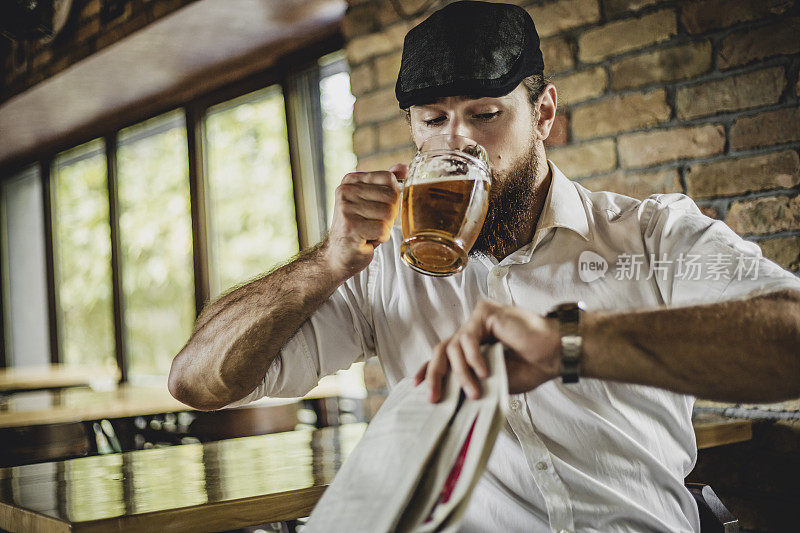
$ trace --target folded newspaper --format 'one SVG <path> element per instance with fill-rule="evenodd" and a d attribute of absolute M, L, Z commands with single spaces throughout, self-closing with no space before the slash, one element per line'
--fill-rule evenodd
<path fill-rule="evenodd" d="M 339 531 L 379 533 L 384 532 L 451 532 L 456 530 L 468 504 L 470 495 L 486 465 L 499 430 L 505 419 L 504 407 L 508 404 L 508 388 L 503 346 L 498 343 L 484 348 L 490 376 L 483 380 L 481 398 L 474 400 L 465 397 L 456 378 L 449 375 L 441 400 L 435 404 L 428 402 L 428 387 L 422 385 L 415 387 L 412 378 L 406 378 L 397 383 L 358 443 L 314 509 L 304 529 L 304 533 Z"/>

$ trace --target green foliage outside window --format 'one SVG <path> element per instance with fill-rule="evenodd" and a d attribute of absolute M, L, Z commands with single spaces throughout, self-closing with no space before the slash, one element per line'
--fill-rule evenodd
<path fill-rule="evenodd" d="M 65 363 L 87 365 L 115 365 L 111 267 L 111 253 L 106 163 L 103 142 L 98 140 L 61 154 L 56 159 L 53 166 L 52 196 L 56 269 L 62 356 Z"/>
<path fill-rule="evenodd" d="M 205 123 L 208 159 L 207 169 L 209 234 L 211 243 L 211 269 L 212 297 L 264 273 L 298 253 L 299 249 L 283 96 L 278 88 L 270 87 L 210 110 Z"/>
<path fill-rule="evenodd" d="M 187 144 L 185 127 L 180 112 L 159 117 L 122 131 L 119 138 L 118 158 L 119 216 L 124 304 L 124 321 L 126 331 L 131 376 L 167 376 L 172 359 L 189 337 L 195 318 L 191 223 L 189 197 Z"/>

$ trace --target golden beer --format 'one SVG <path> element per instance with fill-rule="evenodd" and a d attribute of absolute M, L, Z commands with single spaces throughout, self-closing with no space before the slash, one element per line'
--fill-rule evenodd
<path fill-rule="evenodd" d="M 404 238 L 400 252 L 403 259 L 414 269 L 429 275 L 444 276 L 459 272 L 466 266 L 469 251 L 479 234 L 487 211 L 490 182 L 487 176 L 469 171 L 466 175 L 446 176 L 407 184 L 403 190 L 401 219 Z"/>
<path fill-rule="evenodd" d="M 447 276 L 461 271 L 467 264 L 469 251 L 480 233 L 487 211 L 491 177 L 486 150 L 473 140 L 454 134 L 433 135 L 423 142 L 410 166 L 403 188 L 401 204 L 401 217 L 403 240 L 400 250 L 400 256 L 414 271 L 433 276 Z"/>

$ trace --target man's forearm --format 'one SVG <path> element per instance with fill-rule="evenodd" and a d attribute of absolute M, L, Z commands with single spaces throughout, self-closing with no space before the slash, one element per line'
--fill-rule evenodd
<path fill-rule="evenodd" d="M 697 306 L 615 314 L 587 313 L 582 328 L 584 343 L 583 376 L 609 380 L 655 386 L 708 399 L 723 401 L 766 402 L 783 400 L 800 396 L 800 292 L 787 290 L 749 299 Z"/>
<path fill-rule="evenodd" d="M 301 254 L 295 260 L 263 277 L 233 291 L 206 306 L 198 319 L 193 335 L 173 361 L 169 384 L 172 394 L 184 403 L 200 409 L 216 409 L 246 396 L 258 385 L 282 346 L 309 316 L 328 298 L 345 279 L 337 278 L 326 265 L 322 245 Z"/>

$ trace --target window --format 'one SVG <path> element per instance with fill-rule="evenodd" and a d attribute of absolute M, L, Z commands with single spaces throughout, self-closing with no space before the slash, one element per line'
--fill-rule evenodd
<path fill-rule="evenodd" d="M 344 175 L 356 169 L 356 157 L 353 152 L 352 139 L 354 130 L 353 115 L 354 98 L 350 92 L 350 84 L 346 61 L 340 52 L 323 57 L 320 61 L 320 100 L 322 112 L 323 154 L 325 181 L 325 201 L 328 227 L 331 223 L 336 189 Z"/>
<path fill-rule="evenodd" d="M 111 250 L 107 174 L 105 146 L 102 140 L 96 140 L 59 155 L 53 162 L 51 195 L 56 283 L 59 330 L 62 358 L 64 363 L 95 365 L 115 365 L 113 303 L 111 269 Z"/>
<path fill-rule="evenodd" d="M 3 307 L 6 318 L 4 327 L 7 363 L 17 366 L 41 365 L 50 363 L 50 347 L 49 343 L 44 221 L 43 196 L 40 173 L 35 166 L 2 183 L 2 209 Z"/>
<path fill-rule="evenodd" d="M 286 83 L 253 91 L 252 79 L 223 91 L 237 97 L 220 103 L 220 91 L 187 102 L 189 113 L 180 108 L 120 130 L 106 131 L 104 139 L 97 139 L 57 154 L 48 154 L 49 181 L 42 182 L 38 166 L 12 177 L 3 176 L 0 204 L 4 337 L 8 364 L 49 363 L 57 331 L 59 355 L 64 363 L 95 365 L 115 364 L 120 356 L 130 379 L 141 384 L 155 378 L 163 384 L 173 358 L 191 334 L 199 299 L 212 298 L 265 273 L 296 256 L 302 245 L 313 245 L 329 225 L 333 213 L 334 191 L 344 175 L 357 166 L 352 147 L 354 101 L 344 54 L 337 52 L 279 75 Z M 343 396 L 364 396 L 362 363 L 334 377 Z M 202 164 L 190 168 L 189 162 L 203 157 Z M 205 204 L 191 206 L 192 197 Z M 48 197 L 51 213 L 44 212 Z M 47 263 L 52 243 L 52 264 Z M 53 332 L 50 312 L 56 318 Z"/>
<path fill-rule="evenodd" d="M 118 177 L 119 217 L 124 324 L 126 333 L 130 373 L 132 377 L 167 376 L 173 358 L 186 341 L 192 330 L 195 316 L 191 221 L 189 199 L 187 142 L 183 113 L 173 112 L 120 131 L 118 145 Z"/>
<path fill-rule="evenodd" d="M 209 109 L 205 123 L 207 142 L 207 189 L 211 269 L 210 274 L 212 298 L 267 271 L 298 253 L 299 247 L 283 95 L 278 87 L 273 86 Z"/>

